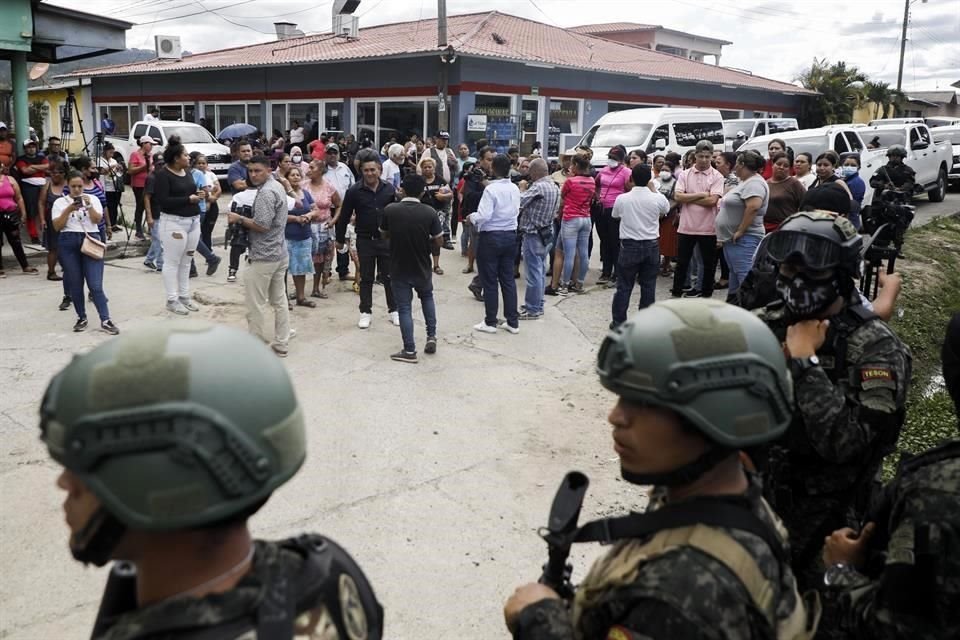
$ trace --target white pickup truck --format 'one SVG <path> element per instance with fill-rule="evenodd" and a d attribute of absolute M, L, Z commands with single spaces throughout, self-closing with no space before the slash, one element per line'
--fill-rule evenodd
<path fill-rule="evenodd" d="M 163 151 L 169 138 L 174 135 L 178 136 L 188 152 L 198 151 L 207 157 L 208 169 L 221 179 L 226 179 L 228 170 L 232 160 L 229 148 L 216 140 L 206 129 L 194 123 L 175 121 L 155 120 L 151 121 L 138 121 L 132 127 L 128 138 L 106 136 L 105 141 L 113 144 L 116 150 L 115 155 L 125 163 L 128 163 L 131 153 L 139 148 L 138 140 L 146 134 L 154 139 L 153 152 Z"/>
<path fill-rule="evenodd" d="M 935 129 L 931 130 L 923 122 L 872 126 L 858 130 L 865 140 L 872 140 L 878 138 L 881 149 L 885 150 L 893 144 L 899 144 L 906 148 L 907 156 L 904 162 L 916 172 L 915 183 L 926 191 L 931 202 L 941 202 L 945 198 L 949 176 L 953 163 L 953 155 L 951 143 Z M 869 177 L 861 171 L 861 177 L 868 182 Z"/>
<path fill-rule="evenodd" d="M 946 143 L 952 145 L 952 165 L 948 174 L 948 180 L 951 185 L 955 187 L 960 187 L 960 125 L 951 126 L 936 127 L 930 131 L 934 136 L 935 140 L 942 140 Z"/>

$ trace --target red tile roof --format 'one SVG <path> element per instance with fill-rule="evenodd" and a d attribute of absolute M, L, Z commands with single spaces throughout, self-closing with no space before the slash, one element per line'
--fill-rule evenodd
<path fill-rule="evenodd" d="M 692 60 L 583 34 L 495 11 L 452 16 L 448 18 L 448 41 L 460 55 L 475 56 L 634 76 L 668 79 L 803 94 L 811 92 L 798 86 Z M 328 34 L 316 35 L 189 55 L 179 60 L 153 60 L 77 71 L 57 77 L 105 77 L 123 75 L 181 72 L 407 56 L 435 52 L 436 18 L 362 28 L 358 40 L 348 40 Z"/>
<path fill-rule="evenodd" d="M 647 31 L 660 29 L 664 27 L 659 25 L 641 24 L 629 22 L 615 22 L 611 23 L 602 23 L 577 26 L 566 29 L 575 33 L 588 34 L 611 33 L 634 31 Z"/>

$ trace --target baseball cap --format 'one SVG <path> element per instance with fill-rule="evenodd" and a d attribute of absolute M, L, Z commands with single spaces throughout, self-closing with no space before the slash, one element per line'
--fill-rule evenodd
<path fill-rule="evenodd" d="M 339 153 L 340 151 L 339 147 L 337 144 L 333 143 L 328 143 L 326 146 L 325 152 L 329 154 L 330 153 Z"/>
<path fill-rule="evenodd" d="M 38 146 L 38 142 L 34 140 L 29 138 L 24 141 L 22 146 L 25 148 L 26 147 L 31 145 L 36 146 Z"/>
<path fill-rule="evenodd" d="M 444 139 L 449 139 L 450 137 L 449 133 L 445 131 L 441 131 L 438 133 L 438 137 Z"/>
<path fill-rule="evenodd" d="M 148 142 L 152 144 L 154 143 L 154 139 L 151 136 L 147 135 L 143 135 L 138 139 L 138 143 L 141 145 Z"/>
<path fill-rule="evenodd" d="M 7 128 L 7 126 L 5 122 L 0 121 L 0 128 L 5 129 Z"/>

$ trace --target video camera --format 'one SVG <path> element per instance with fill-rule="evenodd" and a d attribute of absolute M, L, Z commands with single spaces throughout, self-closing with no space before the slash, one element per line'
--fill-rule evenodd
<path fill-rule="evenodd" d="M 225 235 L 225 239 L 224 248 L 234 247 L 249 248 L 249 231 L 239 221 L 228 225 Z M 246 218 L 253 218 L 253 208 L 249 205 L 239 205 L 235 202 L 231 204 L 231 211 L 240 215 Z"/>
<path fill-rule="evenodd" d="M 887 260 L 887 273 L 893 273 L 896 260 L 900 255 L 905 233 L 910 226 L 915 214 L 915 207 L 910 204 L 912 193 L 900 190 L 887 189 L 881 192 L 879 200 L 875 199 L 867 214 L 862 217 L 862 228 L 871 236 L 866 245 L 863 257 L 865 264 L 864 272 L 861 278 L 861 289 L 868 298 L 872 299 L 876 297 L 879 285 L 879 274 L 883 261 Z"/>

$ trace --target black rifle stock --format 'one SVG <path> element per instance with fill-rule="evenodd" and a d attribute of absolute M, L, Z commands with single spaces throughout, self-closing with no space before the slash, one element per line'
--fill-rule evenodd
<path fill-rule="evenodd" d="M 548 526 L 539 533 L 548 544 L 548 560 L 544 567 L 539 582 L 553 589 L 565 600 L 573 599 L 574 591 L 570 580 L 572 568 L 567 561 L 576 532 L 580 512 L 589 483 L 588 477 L 580 472 L 573 471 L 566 474 L 554 498 L 549 515 Z"/>

